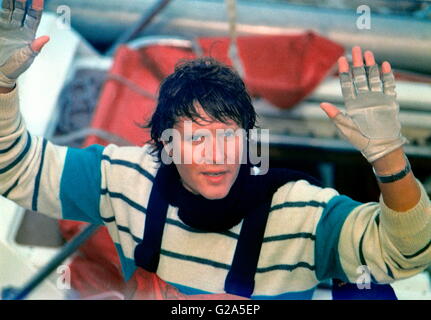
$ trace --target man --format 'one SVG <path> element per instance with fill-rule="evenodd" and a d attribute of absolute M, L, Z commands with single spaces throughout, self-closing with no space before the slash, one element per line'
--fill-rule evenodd
<path fill-rule="evenodd" d="M 29 66 L 48 39 L 44 37 L 33 40 L 43 8 L 43 0 L 34 0 L 30 9 L 25 13 L 25 0 L 3 1 L 0 17 L 0 193 L 24 207 L 56 217 L 106 225 L 118 251 L 126 280 L 139 267 L 155 272 L 164 280 L 189 294 L 226 292 L 257 299 L 268 298 L 311 298 L 314 289 L 320 281 L 330 278 L 355 283 L 360 274 L 358 270 L 366 270 L 374 283 L 387 283 L 419 273 L 431 262 L 431 216 L 430 201 L 419 181 L 415 179 L 402 147 L 407 141 L 401 134 L 394 88 L 394 79 L 388 62 L 383 63 L 381 76 L 371 52 L 365 52 L 365 69 L 361 50 L 358 46 L 352 50 L 353 60 L 352 73 L 345 57 L 339 59 L 340 77 L 347 113 L 340 112 L 335 106 L 323 102 L 321 106 L 344 136 L 360 151 L 373 167 L 382 193 L 379 203 L 358 203 L 332 189 L 317 187 L 312 179 L 289 170 L 270 170 L 264 175 L 251 175 L 252 165 L 244 151 L 256 116 L 243 82 L 233 70 L 210 59 L 200 59 L 181 64 L 161 85 L 157 108 L 150 122 L 152 143 L 143 147 L 93 146 L 83 149 L 61 147 L 28 133 L 19 111 L 17 79 Z"/>

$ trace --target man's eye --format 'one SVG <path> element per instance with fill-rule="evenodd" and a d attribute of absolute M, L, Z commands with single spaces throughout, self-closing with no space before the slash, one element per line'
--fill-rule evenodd
<path fill-rule="evenodd" d="M 204 137 L 201 135 L 192 135 L 194 136 L 190 137 L 190 141 L 195 142 L 200 142 L 202 141 Z"/>
<path fill-rule="evenodd" d="M 233 130 L 228 130 L 224 132 L 224 137 L 230 138 L 234 136 L 235 134 Z"/>

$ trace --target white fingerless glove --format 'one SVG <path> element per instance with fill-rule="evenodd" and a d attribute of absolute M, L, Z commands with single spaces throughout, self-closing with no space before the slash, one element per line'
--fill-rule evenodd
<path fill-rule="evenodd" d="M 396 101 L 395 84 L 394 76 L 392 72 L 383 74 L 383 81 L 381 81 L 378 65 L 367 67 L 367 72 L 364 67 L 353 67 L 353 76 L 348 72 L 344 73 L 340 73 L 340 81 L 347 113 L 340 113 L 332 120 L 342 135 L 353 145 L 359 150 L 370 163 L 380 158 L 408 142 L 408 141 L 401 133 L 401 127 L 399 119 L 399 106 Z"/>
<path fill-rule="evenodd" d="M 35 38 L 36 31 L 40 22 L 42 11 L 37 11 L 31 8 L 26 11 L 24 2 L 15 1 L 15 7 L 13 0 L 8 1 L 4 1 L 0 10 L 0 87 L 4 87 L 13 88 L 18 77 L 29 68 L 38 52 L 31 50 L 31 44 Z"/>

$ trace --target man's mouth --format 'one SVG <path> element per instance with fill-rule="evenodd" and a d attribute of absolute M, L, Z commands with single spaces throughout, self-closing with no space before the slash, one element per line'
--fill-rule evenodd
<path fill-rule="evenodd" d="M 227 172 L 216 172 L 210 173 L 205 172 L 202 174 L 210 176 L 219 176 L 224 174 Z"/>
<path fill-rule="evenodd" d="M 228 172 L 226 171 L 217 171 L 215 172 L 202 172 L 202 173 L 209 182 L 214 183 L 219 183 L 223 181 L 224 179 L 224 178 Z"/>

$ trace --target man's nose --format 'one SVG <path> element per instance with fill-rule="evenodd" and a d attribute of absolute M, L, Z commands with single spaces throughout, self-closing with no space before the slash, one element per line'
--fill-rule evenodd
<path fill-rule="evenodd" d="M 225 142 L 223 138 L 211 138 L 210 145 L 210 147 L 205 150 L 205 157 L 206 163 L 211 164 L 224 164 L 225 162 L 225 156 L 226 150 Z"/>

